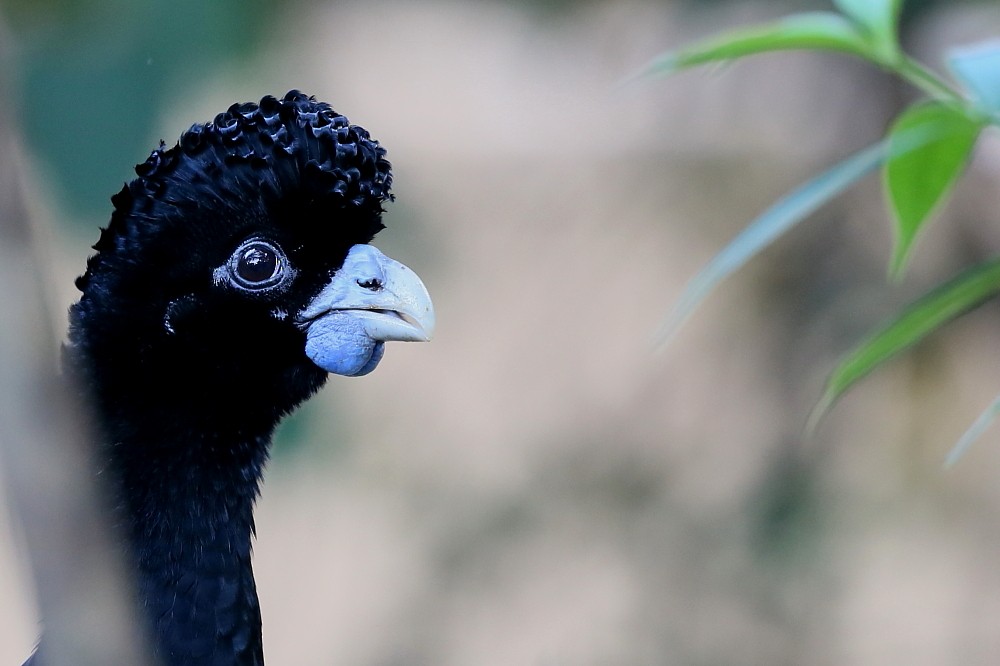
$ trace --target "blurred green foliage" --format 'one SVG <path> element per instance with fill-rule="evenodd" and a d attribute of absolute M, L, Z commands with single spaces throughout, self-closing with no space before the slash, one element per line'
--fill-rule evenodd
<path fill-rule="evenodd" d="M 726 63 L 756 54 L 792 50 L 834 51 L 859 57 L 902 79 L 926 96 L 900 113 L 882 140 L 814 177 L 756 217 L 692 279 L 657 335 L 663 345 L 714 287 L 792 227 L 808 218 L 817 208 L 881 165 L 887 203 L 893 217 L 895 244 L 889 267 L 890 276 L 900 278 L 918 235 L 931 219 L 933 212 L 943 204 L 969 162 L 974 146 L 983 130 L 1000 128 L 1000 44 L 995 40 L 948 51 L 949 79 L 906 54 L 900 32 L 904 0 L 832 0 L 832 10 L 796 13 L 768 23 L 732 30 L 657 56 L 639 76 L 669 74 L 707 63 Z M 845 391 L 878 367 L 960 315 L 1000 293 L 997 258 L 978 265 L 925 295 L 859 344 L 830 374 L 824 394 L 810 418 L 809 430 Z M 996 417 L 1000 398 L 983 414 Z M 985 416 L 980 418 L 970 431 L 981 432 Z M 960 449 L 966 447 L 968 437 L 962 437 Z"/>
<path fill-rule="evenodd" d="M 41 159 L 45 174 L 58 181 L 50 184 L 61 209 L 72 211 L 71 220 L 106 215 L 110 209 L 109 198 L 132 173 L 130 168 L 156 146 L 149 144 L 168 94 L 197 87 L 198 79 L 220 62 L 251 55 L 280 5 L 259 0 L 186 0 L 133 2 L 126 0 L 20 0 L 6 4 L 5 11 L 16 40 L 15 108 L 30 150 Z"/>
<path fill-rule="evenodd" d="M 70 220 L 86 220 L 109 213 L 108 197 L 132 176 L 131 167 L 155 147 L 153 133 L 168 95 L 197 89 L 198 80 L 220 63 L 253 56 L 280 12 L 294 10 L 299 4 L 273 3 L 262 0 L 177 0 L 170 2 L 163 0 L 4 0 L 2 10 L 16 40 L 15 85 L 18 93 L 13 103 L 31 150 L 41 161 L 60 209 L 71 211 Z M 600 0 L 504 0 L 550 18 L 569 13 Z M 745 0 L 662 0 L 694 11 Z M 819 6 L 818 0 L 783 0 L 778 9 L 797 10 Z M 907 19 L 941 0 L 919 0 L 907 3 Z"/>

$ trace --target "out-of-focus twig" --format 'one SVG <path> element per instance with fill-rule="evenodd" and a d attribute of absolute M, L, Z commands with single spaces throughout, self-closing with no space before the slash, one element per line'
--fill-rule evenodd
<path fill-rule="evenodd" d="M 94 476 L 86 419 L 73 391 L 58 371 L 58 346 L 46 310 L 44 270 L 40 264 L 30 217 L 19 186 L 20 164 L 14 121 L 9 109 L 0 119 L 0 388 L 0 454 L 10 503 L 24 535 L 44 627 L 43 660 L 45 666 L 118 665 L 136 666 L 147 663 L 138 641 L 127 580 Z M 0 98 L 15 99 L 9 92 L 9 36 L 0 22 Z"/>

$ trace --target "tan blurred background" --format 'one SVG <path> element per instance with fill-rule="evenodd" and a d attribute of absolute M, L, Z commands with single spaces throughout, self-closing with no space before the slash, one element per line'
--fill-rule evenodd
<path fill-rule="evenodd" d="M 122 2 L 50 2 L 39 12 L 9 1 L 5 39 L 23 159 L 18 160 L 32 217 L 45 229 L 56 323 L 61 332 L 76 277 L 108 212 L 107 198 L 153 146 L 238 101 L 300 88 L 329 102 L 384 143 L 395 168 L 397 196 L 377 245 L 421 274 L 435 299 L 440 326 L 432 344 L 392 346 L 378 371 L 362 379 L 336 378 L 283 430 L 259 505 L 255 568 L 264 616 L 265 653 L 269 664 L 445 665 L 678 664 L 840 665 L 990 663 L 1000 651 L 1000 434 L 987 435 L 953 470 L 941 469 L 951 443 L 1000 390 L 1000 310 L 991 303 L 866 381 L 841 402 L 809 442 L 799 435 L 835 359 L 896 308 L 968 264 L 1000 249 L 1000 140 L 987 136 L 953 200 L 922 239 L 904 284 L 884 280 L 891 239 L 877 178 L 868 179 L 809 220 L 718 290 L 661 355 L 651 353 L 652 334 L 689 277 L 757 212 L 813 173 L 875 140 L 913 92 L 865 64 L 834 55 L 786 54 L 624 86 L 618 84 L 656 54 L 719 30 L 828 4 L 813 2 L 298 2 L 220 14 L 227 36 L 199 26 L 206 44 L 226 43 L 202 62 L 187 52 L 184 68 L 165 70 L 166 44 L 196 28 L 181 15 L 145 27 Z M 11 513 L 0 505 L 0 664 L 20 664 L 38 632 L 25 558 Z M 907 48 L 940 69 L 944 48 L 1000 34 L 1000 13 L 991 2 L 918 3 L 905 24 Z M 115 98 L 119 124 L 141 114 L 145 126 L 101 125 L 99 98 Z M 87 139 L 42 139 L 60 122 Z M 105 168 L 108 182 L 75 183 Z M 115 48 L 135 62 L 114 69 Z"/>

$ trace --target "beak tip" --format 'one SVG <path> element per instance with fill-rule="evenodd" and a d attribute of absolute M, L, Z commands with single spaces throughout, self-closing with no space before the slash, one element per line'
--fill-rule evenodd
<path fill-rule="evenodd" d="M 436 319 L 433 310 L 429 310 L 422 323 L 422 329 L 424 336 L 424 341 L 430 341 L 433 337 L 436 325 Z"/>

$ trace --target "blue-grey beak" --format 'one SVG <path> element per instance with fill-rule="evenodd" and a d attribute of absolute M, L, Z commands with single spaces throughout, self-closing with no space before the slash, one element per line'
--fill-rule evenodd
<path fill-rule="evenodd" d="M 434 332 L 435 318 L 432 302 L 425 286 L 413 271 L 369 245 L 355 245 L 350 250 L 342 266 L 324 288 L 297 316 L 297 322 L 306 332 L 306 354 L 318 366 L 332 373 L 350 376 L 364 375 L 374 369 L 384 353 L 384 343 L 388 341 L 428 341 Z"/>

